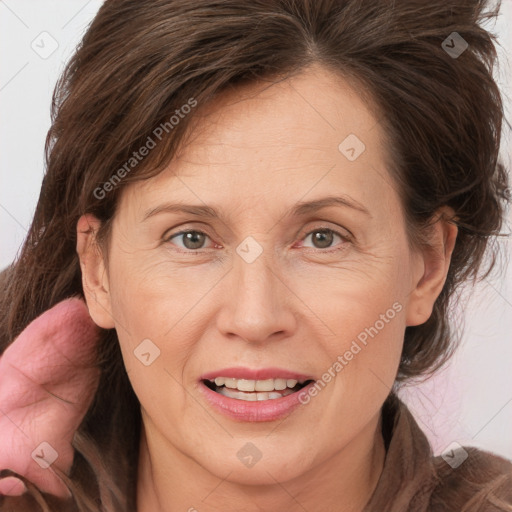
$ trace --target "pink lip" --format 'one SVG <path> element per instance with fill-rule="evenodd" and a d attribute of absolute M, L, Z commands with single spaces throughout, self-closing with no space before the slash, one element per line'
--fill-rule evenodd
<path fill-rule="evenodd" d="M 266 401 L 246 401 L 227 397 L 216 392 L 207 387 L 203 382 L 200 382 L 199 389 L 204 395 L 208 403 L 217 411 L 233 419 L 244 422 L 268 422 L 277 420 L 289 414 L 301 404 L 299 398 L 303 393 L 307 393 L 309 387 L 316 383 L 312 382 L 299 391 L 282 398 L 265 400 Z M 223 373 L 216 375 L 228 376 Z"/>
<path fill-rule="evenodd" d="M 200 380 L 213 380 L 217 377 L 226 377 L 238 379 L 255 380 L 264 380 L 272 378 L 294 379 L 299 381 L 314 380 L 314 377 L 279 368 L 250 369 L 243 367 L 233 367 L 231 368 L 226 368 L 206 373 L 200 377 Z"/>

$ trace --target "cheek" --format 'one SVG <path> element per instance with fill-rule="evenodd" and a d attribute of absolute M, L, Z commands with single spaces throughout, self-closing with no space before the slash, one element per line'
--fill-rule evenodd
<path fill-rule="evenodd" d="M 182 389 L 182 373 L 191 348 L 187 342 L 187 337 L 180 334 L 180 319 L 184 314 L 182 304 L 187 300 L 177 290 L 183 292 L 183 288 L 173 286 L 170 277 L 156 279 L 153 274 L 125 262 L 117 267 L 112 276 L 111 285 L 112 309 L 125 368 L 134 391 L 143 408 L 151 418 L 158 418 L 167 425 L 182 414 L 186 406 Z"/>
<path fill-rule="evenodd" d="M 186 273 L 178 271 L 160 258 L 156 257 L 158 250 L 146 250 L 131 246 L 120 245 L 112 250 L 112 256 L 110 262 L 110 290 L 114 319 L 135 342 L 140 336 L 160 339 L 164 333 L 170 329 L 177 320 L 183 305 L 194 286 L 187 286 Z"/>
<path fill-rule="evenodd" d="M 407 255 L 405 244 L 396 244 L 403 252 L 396 248 L 393 253 L 382 248 L 379 254 L 389 254 L 384 258 L 371 258 L 354 263 L 353 267 L 340 270 L 335 279 L 325 279 L 323 293 L 312 297 L 308 304 L 312 311 L 317 312 L 324 326 L 328 326 L 325 336 L 319 339 L 324 353 L 328 354 L 328 364 L 324 370 L 328 374 L 336 374 L 334 390 L 338 393 L 346 393 L 353 397 L 359 397 L 380 387 L 387 394 L 394 381 L 400 359 L 406 322 L 405 313 L 408 291 L 406 281 L 408 266 L 406 261 Z M 325 374 L 325 381 L 330 378 Z"/>
<path fill-rule="evenodd" d="M 390 385 L 394 379 L 401 353 L 405 326 L 404 306 L 396 290 L 379 288 L 367 289 L 368 295 L 362 294 L 365 289 L 361 286 L 356 293 L 345 295 L 336 301 L 339 306 L 336 312 L 331 313 L 336 336 L 327 348 L 332 362 L 339 362 L 337 368 L 343 375 L 346 384 L 351 384 L 350 387 L 360 386 L 363 381 L 369 379 L 373 382 L 379 377 L 385 383 Z"/>
<path fill-rule="evenodd" d="M 214 272 L 207 273 L 193 267 L 178 269 L 168 263 L 152 259 L 143 251 L 126 254 L 121 249 L 116 255 L 113 250 L 111 280 L 111 293 L 112 309 L 125 366 L 135 391 L 143 403 L 161 402 L 161 396 L 154 400 L 154 389 L 165 389 L 171 392 L 176 391 L 174 396 L 178 399 L 181 384 L 186 366 L 201 336 L 202 324 L 200 319 L 206 318 L 208 305 L 206 297 L 218 280 Z"/>

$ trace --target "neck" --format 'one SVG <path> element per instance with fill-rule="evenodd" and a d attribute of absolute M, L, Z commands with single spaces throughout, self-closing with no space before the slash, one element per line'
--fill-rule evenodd
<path fill-rule="evenodd" d="M 164 440 L 144 420 L 141 431 L 137 491 L 137 512 L 232 512 L 236 511 L 257 512 L 281 512 L 285 510 L 292 512 L 321 512 L 360 512 L 369 500 L 381 475 L 385 457 L 385 447 L 381 432 L 380 412 L 347 446 L 297 478 L 266 485 L 243 485 L 229 480 L 229 472 L 224 476 L 212 474 Z"/>

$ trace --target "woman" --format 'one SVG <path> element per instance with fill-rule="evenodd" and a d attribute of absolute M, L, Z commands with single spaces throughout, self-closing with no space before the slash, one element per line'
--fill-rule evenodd
<path fill-rule="evenodd" d="M 512 510 L 512 464 L 501 457 L 472 448 L 455 450 L 446 458 L 433 458 L 428 442 L 396 392 L 398 384 L 441 367 L 453 349 L 448 315 L 450 300 L 460 284 L 487 271 L 481 265 L 490 238 L 500 233 L 506 194 L 507 172 L 497 159 L 503 114 L 500 94 L 491 74 L 496 52 L 490 34 L 480 27 L 487 7 L 480 1 L 387 2 L 274 0 L 208 2 L 106 0 L 58 83 L 54 98 L 53 123 L 47 138 L 47 170 L 31 230 L 19 258 L 9 270 L 2 299 L 2 333 L 4 389 L 13 389 L 17 400 L 4 398 L 4 429 L 14 441 L 4 444 L 2 510 L 135 510 L 139 512 L 193 510 L 479 511 Z M 31 406 L 46 404 L 32 422 Z M 34 356 L 52 345 L 44 361 Z"/>

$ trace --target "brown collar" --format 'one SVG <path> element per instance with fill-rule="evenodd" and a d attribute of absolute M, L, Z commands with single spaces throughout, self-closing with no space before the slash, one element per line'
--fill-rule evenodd
<path fill-rule="evenodd" d="M 386 449 L 386 455 L 382 473 L 375 489 L 363 512 L 448 512 L 463 510 L 467 512 L 484 512 L 512 510 L 512 462 L 494 454 L 470 447 L 465 447 L 468 457 L 459 467 L 453 468 L 440 456 L 434 458 L 429 442 L 407 407 L 395 394 L 391 393 L 382 407 L 382 431 Z"/>
<path fill-rule="evenodd" d="M 386 448 L 386 454 L 383 471 L 372 496 L 363 512 L 428 512 L 428 498 L 435 486 L 435 472 L 431 461 L 432 457 L 431 449 L 428 441 L 405 405 L 398 398 L 395 394 L 391 394 L 385 402 L 382 409 L 382 430 Z"/>

